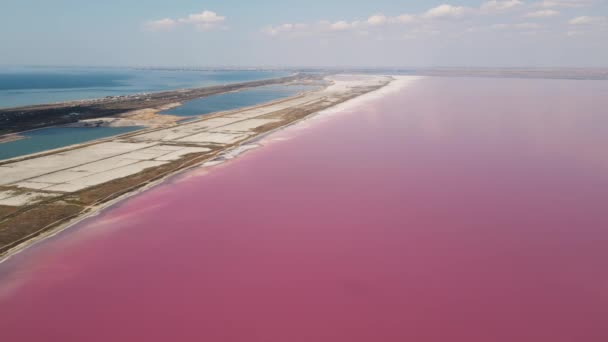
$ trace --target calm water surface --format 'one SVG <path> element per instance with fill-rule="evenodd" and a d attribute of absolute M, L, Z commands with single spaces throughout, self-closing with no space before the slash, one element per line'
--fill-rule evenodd
<path fill-rule="evenodd" d="M 16 157 L 58 148 L 121 134 L 133 131 L 141 128 L 134 126 L 132 127 L 56 127 L 45 128 L 19 134 L 26 138 L 6 143 L 0 143 L 0 160 Z"/>
<path fill-rule="evenodd" d="M 208 171 L 196 171 L 136 197 L 10 260 L 0 267 L 0 332 L 9 341 L 366 341 L 458 341 L 603 342 L 608 340 L 608 154 L 607 82 L 427 78 L 397 92 L 270 136 L 264 147 Z"/>
<path fill-rule="evenodd" d="M 113 96 L 187 88 L 233 83 L 288 76 L 290 72 L 278 71 L 247 71 L 243 70 L 227 71 L 160 70 L 153 70 L 122 68 L 66 67 L 62 68 L 42 67 L 0 67 L 0 108 L 75 100 L 99 98 L 107 96 Z"/>
<path fill-rule="evenodd" d="M 293 96 L 299 93 L 313 90 L 319 88 L 314 86 L 291 86 L 278 85 L 272 86 L 257 87 L 240 91 L 210 96 L 186 102 L 182 105 L 163 112 L 160 114 L 168 114 L 182 116 L 189 116 L 200 115 L 229 110 L 256 105 Z"/>

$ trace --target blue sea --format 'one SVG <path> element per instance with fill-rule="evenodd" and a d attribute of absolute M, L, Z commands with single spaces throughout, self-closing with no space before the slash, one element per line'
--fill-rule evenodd
<path fill-rule="evenodd" d="M 289 97 L 305 91 L 315 90 L 316 86 L 294 86 L 273 85 L 253 88 L 240 91 L 210 96 L 189 101 L 178 107 L 173 108 L 160 113 L 181 116 L 188 116 L 201 115 L 210 113 L 235 109 L 243 107 L 252 106 L 267 102 Z"/>
<path fill-rule="evenodd" d="M 234 83 L 287 76 L 291 73 L 287 71 L 263 71 L 253 70 L 249 71 L 177 70 L 162 70 L 125 68 L 39 67 L 0 67 L 0 108 L 60 102 L 64 101 L 99 98 L 111 96 L 160 91 Z"/>

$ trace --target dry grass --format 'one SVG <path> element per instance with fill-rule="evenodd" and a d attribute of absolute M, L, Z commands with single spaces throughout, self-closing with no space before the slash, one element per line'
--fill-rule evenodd
<path fill-rule="evenodd" d="M 55 203 L 51 204 L 42 204 L 24 212 L 20 213 L 5 220 L 0 223 L 0 247 L 0 254 L 6 251 L 8 247 L 12 247 L 15 243 L 20 242 L 25 238 L 31 238 L 36 236 L 36 233 L 42 233 L 40 229 L 56 221 L 72 217 L 81 211 L 82 207 L 75 205 L 71 205 L 63 203 Z"/>
<path fill-rule="evenodd" d="M 4 217 L 9 215 L 12 214 L 18 210 L 18 207 L 0 205 L 0 217 Z"/>
<path fill-rule="evenodd" d="M 157 167 L 147 169 L 137 174 L 112 181 L 77 192 L 52 199 L 42 203 L 27 207 L 16 207 L 0 206 L 0 217 L 4 217 L 0 223 L 0 255 L 18 243 L 34 237 L 48 230 L 58 226 L 80 215 L 93 210 L 94 206 L 99 205 L 126 194 L 173 173 L 177 171 L 199 163 L 214 156 L 213 152 L 189 154 L 177 161 Z"/>

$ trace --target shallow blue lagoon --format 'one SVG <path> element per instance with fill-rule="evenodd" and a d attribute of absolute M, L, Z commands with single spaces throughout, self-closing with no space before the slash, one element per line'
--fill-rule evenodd
<path fill-rule="evenodd" d="M 193 116 L 235 109 L 242 107 L 258 105 L 267 102 L 289 97 L 305 91 L 313 90 L 318 87 L 312 86 L 289 86 L 278 85 L 274 86 L 267 86 L 248 89 L 240 91 L 206 97 L 189 101 L 178 107 L 173 108 L 161 113 L 182 116 Z"/>
<path fill-rule="evenodd" d="M 11 158 L 58 148 L 80 143 L 121 134 L 140 129 L 140 127 L 80 127 L 76 128 L 68 127 L 50 127 L 23 133 L 21 135 L 26 137 L 23 139 L 5 143 L 0 143 L 0 160 Z"/>

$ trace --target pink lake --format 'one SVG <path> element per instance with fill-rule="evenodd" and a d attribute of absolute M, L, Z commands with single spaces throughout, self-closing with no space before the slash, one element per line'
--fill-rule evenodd
<path fill-rule="evenodd" d="M 263 146 L 219 166 L 191 172 L 141 194 L 31 248 L 0 265 L 0 336 L 3 341 L 257 341 L 274 342 L 453 341 L 608 342 L 608 81 L 425 78 L 394 91 L 318 117 L 269 136 L 262 141 Z"/>

